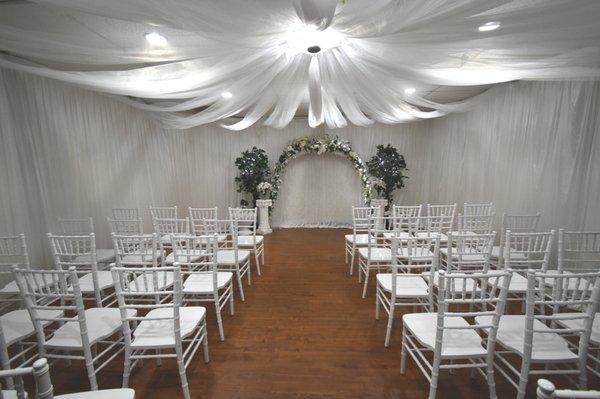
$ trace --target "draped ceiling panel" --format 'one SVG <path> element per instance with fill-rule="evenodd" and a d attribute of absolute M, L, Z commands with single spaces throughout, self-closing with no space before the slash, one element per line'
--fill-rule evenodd
<path fill-rule="evenodd" d="M 293 120 L 287 128 L 280 130 L 258 126 L 249 127 L 243 134 L 227 131 L 214 124 L 183 131 L 167 130 L 142 111 L 126 106 L 112 98 L 50 80 L 0 69 L 0 234 L 28 234 L 36 262 L 42 261 L 47 247 L 45 233 L 56 230 L 56 217 L 94 217 L 99 246 L 108 246 L 108 230 L 105 220 L 113 207 L 137 207 L 144 211 L 149 205 L 178 205 L 182 210 L 190 206 L 219 206 L 223 218 L 227 207 L 238 204 L 239 197 L 235 190 L 233 161 L 243 150 L 255 145 L 265 149 L 273 163 L 289 140 L 302 135 L 323 133 L 336 134 L 351 141 L 353 148 L 366 160 L 373 155 L 377 144 L 392 143 L 406 158 L 410 177 L 405 188 L 397 192 L 396 200 L 403 204 L 494 201 L 499 216 L 502 212 L 542 212 L 542 227 L 600 230 L 600 180 L 597 175 L 600 168 L 600 82 L 517 82 L 493 87 L 491 96 L 469 112 L 422 122 L 391 126 L 377 124 L 366 128 L 351 126 L 331 131 L 324 128 L 310 129 L 305 120 Z M 325 155 L 319 158 L 302 157 L 290 162 L 273 217 L 274 226 L 348 224 L 351 219 L 349 205 L 361 198 L 360 185 L 351 164 L 333 155 Z M 146 229 L 150 229 L 148 214 L 144 212 Z"/>
<path fill-rule="evenodd" d="M 516 80 L 593 79 L 600 77 L 600 2 L 596 0 L 292 0 L 154 0 L 37 0 L 24 4 L 0 3 L 0 50 L 6 52 L 0 58 L 0 65 L 60 80 L 121 97 L 122 101 L 145 110 L 171 128 L 188 128 L 217 121 L 231 130 L 242 130 L 258 122 L 279 129 L 289 124 L 303 102 L 308 102 L 308 124 L 313 127 L 324 124 L 333 129 L 352 124 L 365 127 L 376 121 L 388 124 L 431 118 L 470 108 L 489 93 L 455 102 L 441 103 L 424 96 L 419 88 L 480 85 Z M 161 33 L 168 41 L 150 46 L 144 39 L 144 33 Z M 486 23 L 500 24 L 499 29 L 479 31 Z M 320 46 L 319 53 L 308 53 L 308 46 Z"/>

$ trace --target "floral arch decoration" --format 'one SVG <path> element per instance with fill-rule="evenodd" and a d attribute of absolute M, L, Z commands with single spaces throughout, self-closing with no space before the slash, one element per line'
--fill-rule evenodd
<path fill-rule="evenodd" d="M 368 174 L 368 170 L 366 165 L 360 157 L 352 148 L 349 141 L 327 135 L 315 137 L 303 137 L 297 138 L 289 142 L 280 156 L 275 166 L 271 179 L 271 198 L 274 202 L 277 198 L 283 175 L 290 160 L 306 154 L 316 154 L 320 155 L 328 153 L 344 156 L 352 163 L 354 168 L 357 172 L 363 188 L 363 197 L 366 204 L 370 204 L 372 195 L 371 180 Z"/>

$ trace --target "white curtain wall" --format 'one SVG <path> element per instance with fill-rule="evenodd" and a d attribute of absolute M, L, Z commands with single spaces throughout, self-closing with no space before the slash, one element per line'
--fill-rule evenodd
<path fill-rule="evenodd" d="M 600 229 L 598 205 L 600 198 L 600 82 L 558 82 L 546 83 L 516 82 L 495 87 L 485 101 L 469 112 L 421 122 L 390 126 L 378 124 L 367 128 L 351 127 L 334 130 L 309 128 L 305 120 L 295 120 L 285 129 L 279 130 L 256 125 L 240 132 L 232 132 L 215 125 L 208 125 L 186 130 L 166 130 L 145 112 L 130 107 L 110 97 L 23 73 L 0 69 L 0 235 L 27 233 L 33 260 L 38 263 L 48 263 L 45 232 L 56 231 L 56 217 L 93 217 L 99 246 L 109 246 L 106 219 L 112 207 L 136 207 L 145 211 L 149 205 L 178 205 L 183 213 L 188 206 L 219 206 L 221 216 L 225 218 L 227 207 L 238 204 L 240 198 L 233 181 L 236 171 L 232 162 L 242 151 L 255 145 L 265 149 L 273 163 L 289 140 L 302 135 L 329 133 L 348 139 L 365 161 L 374 154 L 376 145 L 391 143 L 405 156 L 409 168 L 407 186 L 396 194 L 397 202 L 405 204 L 494 201 L 498 216 L 503 212 L 542 212 L 542 227 L 584 229 Z M 334 155 L 306 155 L 290 162 L 271 223 L 277 227 L 302 226 L 336 226 L 350 223 L 350 206 L 361 202 L 361 187 L 350 162 Z M 144 211 L 146 229 L 150 228 L 148 213 Z"/>

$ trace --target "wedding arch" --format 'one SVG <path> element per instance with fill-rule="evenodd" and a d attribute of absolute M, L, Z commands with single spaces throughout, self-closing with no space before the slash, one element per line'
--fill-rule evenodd
<path fill-rule="evenodd" d="M 277 198 L 285 170 L 290 160 L 306 154 L 316 154 L 320 155 L 330 153 L 346 157 L 353 165 L 361 181 L 363 192 L 363 197 L 366 204 L 370 204 L 372 193 L 371 183 L 367 167 L 360 157 L 352 148 L 349 141 L 327 135 L 313 137 L 303 137 L 297 138 L 289 142 L 280 156 L 275 166 L 271 179 L 271 199 L 275 202 Z"/>

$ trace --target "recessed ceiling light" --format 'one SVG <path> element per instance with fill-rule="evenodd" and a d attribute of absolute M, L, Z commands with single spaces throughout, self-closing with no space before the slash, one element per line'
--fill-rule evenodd
<path fill-rule="evenodd" d="M 227 91 L 221 93 L 221 97 L 225 99 L 229 99 L 233 96 L 231 92 Z"/>
<path fill-rule="evenodd" d="M 167 44 L 167 39 L 163 36 L 158 33 L 154 32 L 150 32 L 152 33 L 146 33 L 145 36 L 146 39 L 149 44 L 159 46 L 163 46 Z"/>
<path fill-rule="evenodd" d="M 405 94 L 414 94 L 416 91 L 416 89 L 412 87 L 408 87 L 410 88 L 406 88 L 404 91 Z"/>
<path fill-rule="evenodd" d="M 478 30 L 481 32 L 491 31 L 499 28 L 501 24 L 500 25 L 500 22 L 491 21 L 493 22 L 488 22 L 478 27 Z"/>

